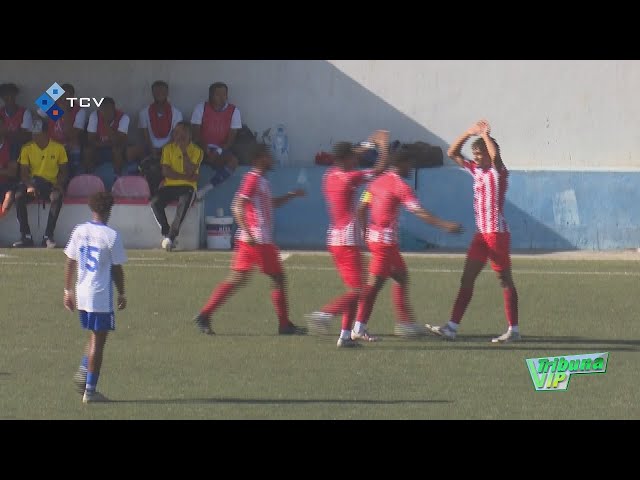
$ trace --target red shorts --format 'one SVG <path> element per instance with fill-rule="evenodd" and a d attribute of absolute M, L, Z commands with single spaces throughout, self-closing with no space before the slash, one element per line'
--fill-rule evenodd
<path fill-rule="evenodd" d="M 467 253 L 467 258 L 485 263 L 489 258 L 491 261 L 491 266 L 494 271 L 499 272 L 509 269 L 511 265 L 510 254 L 510 232 L 497 232 L 495 233 L 476 233 L 473 238 Z"/>
<path fill-rule="evenodd" d="M 335 264 L 344 283 L 352 288 L 362 288 L 362 255 L 359 246 L 328 246 L 328 250 L 332 255 Z"/>
<path fill-rule="evenodd" d="M 397 244 L 386 244 L 378 242 L 367 242 L 368 247 L 372 255 L 369 267 L 369 273 L 376 276 L 383 277 L 388 277 L 398 273 L 406 273 L 407 269 L 406 265 L 401 255 Z"/>
<path fill-rule="evenodd" d="M 232 264 L 232 270 L 244 272 L 249 271 L 256 265 L 259 267 L 262 273 L 269 275 L 282 274 L 283 270 L 278 248 L 273 244 L 255 244 L 251 245 L 238 240 L 236 250 Z"/>

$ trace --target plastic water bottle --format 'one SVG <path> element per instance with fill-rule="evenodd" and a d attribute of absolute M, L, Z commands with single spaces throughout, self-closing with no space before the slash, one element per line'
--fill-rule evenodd
<path fill-rule="evenodd" d="M 274 135 L 273 140 L 271 143 L 272 151 L 275 161 L 281 166 L 287 166 L 289 163 L 289 158 L 288 160 L 289 152 L 288 139 L 285 126 L 281 124 L 276 126 Z"/>

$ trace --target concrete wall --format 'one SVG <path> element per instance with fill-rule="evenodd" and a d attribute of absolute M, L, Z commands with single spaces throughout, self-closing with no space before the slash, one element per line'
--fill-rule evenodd
<path fill-rule="evenodd" d="M 207 97 L 208 84 L 222 80 L 230 85 L 230 100 L 240 106 L 244 122 L 259 133 L 281 121 L 288 126 L 291 161 L 306 170 L 311 196 L 279 211 L 277 239 L 284 247 L 322 247 L 327 218 L 319 188 L 320 168 L 311 167 L 315 154 L 340 139 L 359 140 L 376 128 L 387 128 L 400 141 L 422 140 L 446 148 L 463 129 L 482 116 L 489 119 L 512 174 L 507 207 L 515 248 L 577 248 L 598 249 L 638 247 L 637 188 L 640 172 L 640 96 L 636 93 L 640 80 L 640 61 L 454 61 L 358 60 L 322 61 L 142 60 L 32 61 L 0 60 L 0 81 L 14 81 L 24 89 L 18 100 L 27 107 L 54 81 L 74 83 L 79 96 L 97 97 L 110 96 L 137 121 L 137 111 L 151 101 L 150 84 L 158 78 L 169 82 L 171 100 L 189 119 L 194 105 Z M 463 175 L 449 163 L 447 167 L 420 172 L 419 191 L 427 205 L 443 216 L 461 220 L 472 230 L 470 191 Z M 402 242 L 406 248 L 421 249 L 430 242 L 444 247 L 464 247 L 470 236 L 444 237 L 408 217 L 403 217 L 403 228 L 409 229 Z M 228 203 L 240 177 L 236 175 L 206 200 L 205 215 L 214 215 L 216 205 Z M 285 189 L 299 180 L 301 168 L 289 168 L 272 173 L 275 189 Z M 450 197 L 459 189 L 470 198 Z M 200 185 L 209 178 L 204 167 Z"/>
<path fill-rule="evenodd" d="M 640 61 L 507 61 L 314 60 L 241 61 L 225 60 L 47 60 L 34 61 L 0 60 L 0 81 L 13 81 L 24 88 L 19 100 L 28 107 L 53 81 L 74 83 L 79 95 L 93 97 L 112 96 L 135 119 L 138 110 L 150 101 L 150 84 L 158 78 L 169 82 L 171 99 L 189 119 L 195 104 L 206 98 L 208 85 L 218 79 L 230 85 L 230 100 L 240 107 L 245 122 L 255 131 L 262 131 L 281 121 L 288 126 L 292 160 L 296 165 L 311 164 L 317 150 L 328 149 L 335 140 L 362 138 L 375 128 L 388 128 L 400 140 L 422 140 L 446 147 L 470 123 L 481 117 L 490 119 L 510 169 L 549 170 L 640 170 L 640 118 L 637 114 L 640 104 L 637 87 L 640 82 Z"/>
<path fill-rule="evenodd" d="M 640 247 L 640 209 L 636 208 L 640 201 L 640 173 L 560 172 L 515 171 L 511 173 L 504 212 L 512 234 L 513 249 L 602 250 Z M 415 177 L 407 181 L 417 190 L 418 197 L 424 206 L 442 218 L 462 222 L 466 232 L 458 236 L 450 235 L 425 224 L 407 212 L 403 212 L 400 223 L 402 249 L 410 251 L 420 251 L 430 249 L 466 249 L 475 230 L 473 207 L 472 178 L 459 168 L 420 169 L 417 184 Z M 293 200 L 276 211 L 276 242 L 284 248 L 324 249 L 328 217 L 321 191 L 321 179 L 325 169 L 321 167 L 299 168 L 281 168 L 269 173 L 274 195 L 281 195 L 294 188 L 303 187 L 309 192 L 306 197 Z M 220 206 L 228 213 L 232 197 L 246 168 L 242 166 L 240 171 L 206 198 L 206 212 L 212 212 Z M 611 197 L 616 197 L 618 201 L 612 202 Z"/>
<path fill-rule="evenodd" d="M 109 225 L 119 231 L 123 240 L 124 247 L 128 249 L 145 249 L 160 248 L 162 239 L 160 228 L 149 205 L 115 204 L 112 209 Z M 64 248 L 76 224 L 91 220 L 91 213 L 86 200 L 80 203 L 76 200 L 65 202 L 61 210 L 54 234 L 54 238 L 58 246 Z M 204 221 L 202 204 L 196 203 L 189 210 L 182 225 L 178 241 L 180 250 L 196 250 L 202 245 L 204 237 L 203 225 Z M 43 209 L 42 204 L 33 203 L 28 205 L 28 217 L 32 236 L 36 246 L 40 246 L 47 222 L 49 210 L 49 203 Z M 20 239 L 20 232 L 14 206 L 10 214 L 0 219 L 0 248 L 10 247 L 12 243 Z M 176 207 L 170 204 L 166 209 L 167 217 L 170 223 L 174 219 Z"/>

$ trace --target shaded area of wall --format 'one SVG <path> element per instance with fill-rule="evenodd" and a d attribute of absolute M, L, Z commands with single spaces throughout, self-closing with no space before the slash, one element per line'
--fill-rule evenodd
<path fill-rule="evenodd" d="M 584 249 L 602 250 L 640 247 L 640 211 L 636 206 L 640 201 L 640 193 L 636 187 L 640 181 L 640 173 L 590 172 L 540 172 L 512 171 L 505 207 L 505 214 L 512 233 L 512 248 L 517 249 L 548 249 L 561 250 Z M 466 232 L 458 236 L 450 235 L 423 223 L 406 212 L 402 213 L 400 223 L 402 249 L 410 251 L 433 249 L 466 249 L 475 229 L 473 210 L 472 178 L 457 167 L 419 170 L 417 194 L 424 206 L 442 218 L 462 222 Z M 324 249 L 328 216 L 321 190 L 321 181 L 325 167 L 277 168 L 268 174 L 274 195 L 283 194 L 294 188 L 307 188 L 307 197 L 296 199 L 276 211 L 276 242 L 284 248 Z M 214 215 L 216 208 L 222 207 L 228 215 L 232 197 L 248 167 L 241 167 L 228 181 L 210 194 L 205 201 L 205 215 Z M 209 170 L 204 166 L 202 178 L 207 178 Z M 409 183 L 415 186 L 415 178 L 410 178 Z"/>

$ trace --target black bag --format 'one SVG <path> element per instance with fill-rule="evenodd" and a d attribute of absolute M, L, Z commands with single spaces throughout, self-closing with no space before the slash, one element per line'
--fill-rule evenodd
<path fill-rule="evenodd" d="M 250 165 L 251 161 L 250 154 L 252 150 L 252 147 L 258 143 L 256 136 L 247 125 L 243 125 L 241 129 L 239 130 L 231 150 L 238 159 L 240 165 Z"/>
<path fill-rule="evenodd" d="M 414 160 L 414 165 L 416 169 L 423 168 L 430 168 L 442 166 L 444 164 L 443 160 L 444 156 L 441 147 L 437 146 L 433 146 L 427 143 L 421 141 L 410 144 L 406 144 L 402 146 L 412 152 Z"/>

